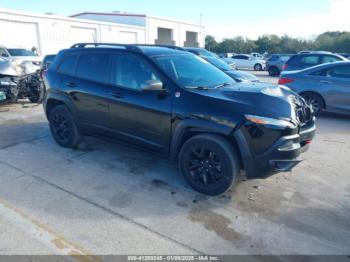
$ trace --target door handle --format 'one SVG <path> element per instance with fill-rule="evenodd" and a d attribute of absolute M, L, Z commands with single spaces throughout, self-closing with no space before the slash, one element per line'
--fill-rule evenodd
<path fill-rule="evenodd" d="M 77 86 L 76 83 L 72 82 L 67 82 L 65 85 L 69 87 L 76 87 Z"/>
<path fill-rule="evenodd" d="M 122 98 L 123 96 L 121 92 L 111 92 L 111 95 L 116 98 Z"/>
<path fill-rule="evenodd" d="M 329 81 L 323 80 L 321 81 L 320 82 L 320 83 L 327 84 L 331 84 L 333 82 Z"/>

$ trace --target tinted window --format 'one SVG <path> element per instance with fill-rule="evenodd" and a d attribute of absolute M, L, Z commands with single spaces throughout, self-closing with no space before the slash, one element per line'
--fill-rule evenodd
<path fill-rule="evenodd" d="M 141 58 L 133 55 L 124 54 L 116 55 L 115 72 L 113 75 L 113 82 L 117 85 L 123 87 L 139 90 L 141 90 L 142 86 L 146 84 L 149 80 L 159 80 L 159 79 L 149 63 Z"/>
<path fill-rule="evenodd" d="M 339 61 L 341 60 L 340 58 L 333 56 L 323 56 L 323 63 L 327 63 Z"/>
<path fill-rule="evenodd" d="M 62 73 L 67 74 L 74 75 L 75 71 L 75 67 L 77 62 L 78 56 L 77 54 L 73 54 L 65 57 L 59 68 L 59 71 Z"/>
<path fill-rule="evenodd" d="M 284 61 L 284 62 L 289 60 L 290 58 L 290 56 L 281 56 L 280 55 L 279 60 Z"/>
<path fill-rule="evenodd" d="M 350 79 L 350 66 L 342 66 L 340 67 L 336 67 L 332 68 L 327 71 L 327 76 L 341 78 L 346 78 Z"/>
<path fill-rule="evenodd" d="M 302 64 L 306 65 L 310 65 L 310 66 L 319 64 L 320 57 L 318 56 L 312 55 L 308 55 L 310 56 L 303 56 L 300 61 Z"/>
<path fill-rule="evenodd" d="M 77 69 L 77 76 L 81 78 L 87 79 L 99 82 L 107 82 L 107 73 L 109 61 L 109 55 L 106 53 L 85 53 L 80 56 L 80 57 Z"/>
<path fill-rule="evenodd" d="M 237 59 L 248 60 L 248 57 L 243 55 L 237 55 L 232 57 L 233 59 Z"/>
<path fill-rule="evenodd" d="M 207 88 L 211 88 L 215 87 L 224 83 L 228 83 L 232 84 L 235 83 L 232 79 L 220 70 L 201 58 L 190 54 L 178 54 L 176 55 L 160 56 L 152 58 L 157 65 L 171 78 L 180 86 L 184 88 L 203 87 Z"/>

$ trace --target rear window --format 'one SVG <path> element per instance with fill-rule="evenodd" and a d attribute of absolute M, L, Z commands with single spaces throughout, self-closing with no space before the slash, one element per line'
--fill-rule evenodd
<path fill-rule="evenodd" d="M 310 66 L 319 64 L 320 58 L 319 56 L 312 55 L 310 56 L 303 56 L 300 60 L 301 64 L 307 65 L 311 65 Z"/>
<path fill-rule="evenodd" d="M 94 81 L 106 83 L 108 81 L 107 77 L 107 73 L 109 61 L 109 57 L 111 57 L 106 53 L 85 53 L 80 56 L 80 58 L 78 63 L 77 72 L 77 76 L 80 78 L 86 79 Z"/>
<path fill-rule="evenodd" d="M 70 75 L 74 75 L 75 71 L 75 67 L 77 62 L 78 56 L 77 54 L 73 54 L 65 57 L 63 61 L 60 65 L 59 68 L 59 72 Z"/>
<path fill-rule="evenodd" d="M 323 56 L 323 63 L 329 63 L 338 61 L 342 60 L 340 58 L 333 56 Z"/>

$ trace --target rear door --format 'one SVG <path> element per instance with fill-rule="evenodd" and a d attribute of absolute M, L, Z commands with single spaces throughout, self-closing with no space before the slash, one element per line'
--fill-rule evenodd
<path fill-rule="evenodd" d="M 237 67 L 240 68 L 248 68 L 249 66 L 249 61 L 247 56 L 241 55 L 236 55 L 231 58 L 234 59 L 234 61 Z"/>
<path fill-rule="evenodd" d="M 329 110 L 350 113 L 350 65 L 345 65 L 341 66 L 336 66 L 328 69 L 324 72 L 322 77 L 321 84 L 328 87 L 328 92 L 325 99 L 326 99 L 327 107 Z"/>
<path fill-rule="evenodd" d="M 118 52 L 113 57 L 112 77 L 113 93 L 111 100 L 111 125 L 117 137 L 160 152 L 167 153 L 170 141 L 171 123 L 171 100 L 170 91 L 166 89 L 166 83 L 164 91 L 142 91 L 141 86 L 150 80 L 161 80 L 164 84 L 165 82 L 157 68 L 152 65 L 143 57 L 138 55 L 125 52 Z"/>
<path fill-rule="evenodd" d="M 77 54 L 68 55 L 58 69 L 61 73 L 61 83 L 62 89 L 68 93 L 76 108 L 78 113 L 78 117 L 80 122 L 84 128 L 91 132 L 100 132 L 106 129 L 110 128 L 110 124 L 109 105 L 108 101 L 111 91 L 111 85 L 109 84 L 109 80 L 110 57 L 108 53 L 94 51 Z M 72 65 L 65 65 L 70 63 Z"/>

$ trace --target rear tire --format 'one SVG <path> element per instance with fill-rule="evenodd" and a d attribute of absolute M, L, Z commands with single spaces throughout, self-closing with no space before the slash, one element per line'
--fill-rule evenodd
<path fill-rule="evenodd" d="M 319 95 L 315 93 L 311 92 L 307 92 L 302 94 L 301 95 L 309 105 L 311 105 L 313 109 L 316 116 L 319 116 L 324 108 L 325 108 L 325 104 L 323 98 Z"/>
<path fill-rule="evenodd" d="M 254 70 L 257 71 L 262 71 L 263 68 L 261 64 L 255 64 L 254 66 Z"/>
<path fill-rule="evenodd" d="M 81 139 L 81 135 L 75 123 L 74 118 L 68 109 L 65 105 L 61 105 L 54 107 L 51 111 L 49 115 L 49 124 L 51 132 L 55 140 L 60 146 L 68 148 L 76 148 L 79 143 Z"/>
<path fill-rule="evenodd" d="M 280 74 L 280 72 L 278 68 L 274 67 L 270 67 L 268 70 L 269 75 L 272 76 L 279 76 Z"/>
<path fill-rule="evenodd" d="M 182 147 L 179 156 L 179 167 L 186 180 L 192 188 L 201 193 L 212 196 L 223 194 L 233 186 L 238 180 L 240 169 L 240 164 L 237 152 L 227 140 L 217 135 L 201 134 L 189 139 Z"/>

